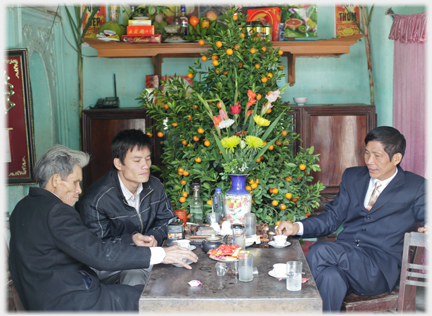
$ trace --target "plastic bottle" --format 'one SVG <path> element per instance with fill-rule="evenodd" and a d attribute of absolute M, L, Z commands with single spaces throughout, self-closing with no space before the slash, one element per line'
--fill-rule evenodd
<path fill-rule="evenodd" d="M 194 223 L 199 224 L 203 224 L 203 202 L 200 196 L 200 184 L 196 183 L 193 183 L 191 187 L 191 188 L 193 192 L 193 197 L 191 200 L 190 204 L 190 208 L 191 222 Z"/>
<path fill-rule="evenodd" d="M 213 201 L 214 211 L 217 215 L 216 216 L 217 222 L 218 222 L 223 219 L 224 215 L 224 196 L 220 188 L 216 188 L 215 193 L 213 196 Z"/>

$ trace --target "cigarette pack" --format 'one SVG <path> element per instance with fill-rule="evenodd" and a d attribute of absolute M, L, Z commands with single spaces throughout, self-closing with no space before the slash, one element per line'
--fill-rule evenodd
<path fill-rule="evenodd" d="M 155 31 L 154 33 L 155 29 L 154 26 L 127 26 L 127 35 L 154 35 Z"/>
<path fill-rule="evenodd" d="M 149 19 L 147 20 L 129 20 L 128 23 L 129 26 L 150 26 L 152 21 Z"/>

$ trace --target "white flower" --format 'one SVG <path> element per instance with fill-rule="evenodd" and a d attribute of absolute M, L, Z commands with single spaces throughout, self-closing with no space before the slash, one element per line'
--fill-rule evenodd
<path fill-rule="evenodd" d="M 232 119 L 226 119 L 228 120 L 224 120 L 219 123 L 219 128 L 221 129 L 230 127 L 234 122 L 234 120 Z"/>
<path fill-rule="evenodd" d="M 246 147 L 246 144 L 242 139 L 240 143 L 240 148 L 243 149 Z"/>

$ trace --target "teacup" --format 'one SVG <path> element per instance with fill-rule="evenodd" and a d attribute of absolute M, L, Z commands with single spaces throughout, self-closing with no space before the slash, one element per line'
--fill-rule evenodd
<path fill-rule="evenodd" d="M 278 276 L 285 276 L 286 274 L 286 264 L 284 263 L 278 263 L 273 265 L 273 269 L 274 273 Z"/>
<path fill-rule="evenodd" d="M 180 245 L 178 246 L 183 247 L 189 249 L 190 244 L 190 240 L 183 239 L 181 240 L 177 240 L 177 245 Z"/>
<path fill-rule="evenodd" d="M 279 246 L 281 246 L 285 245 L 287 237 L 288 236 L 282 235 L 275 235 L 274 238 L 275 244 Z"/>

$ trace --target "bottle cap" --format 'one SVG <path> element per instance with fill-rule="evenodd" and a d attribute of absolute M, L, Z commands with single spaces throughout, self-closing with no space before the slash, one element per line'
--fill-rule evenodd
<path fill-rule="evenodd" d="M 216 193 L 221 193 L 221 188 L 216 188 Z"/>

